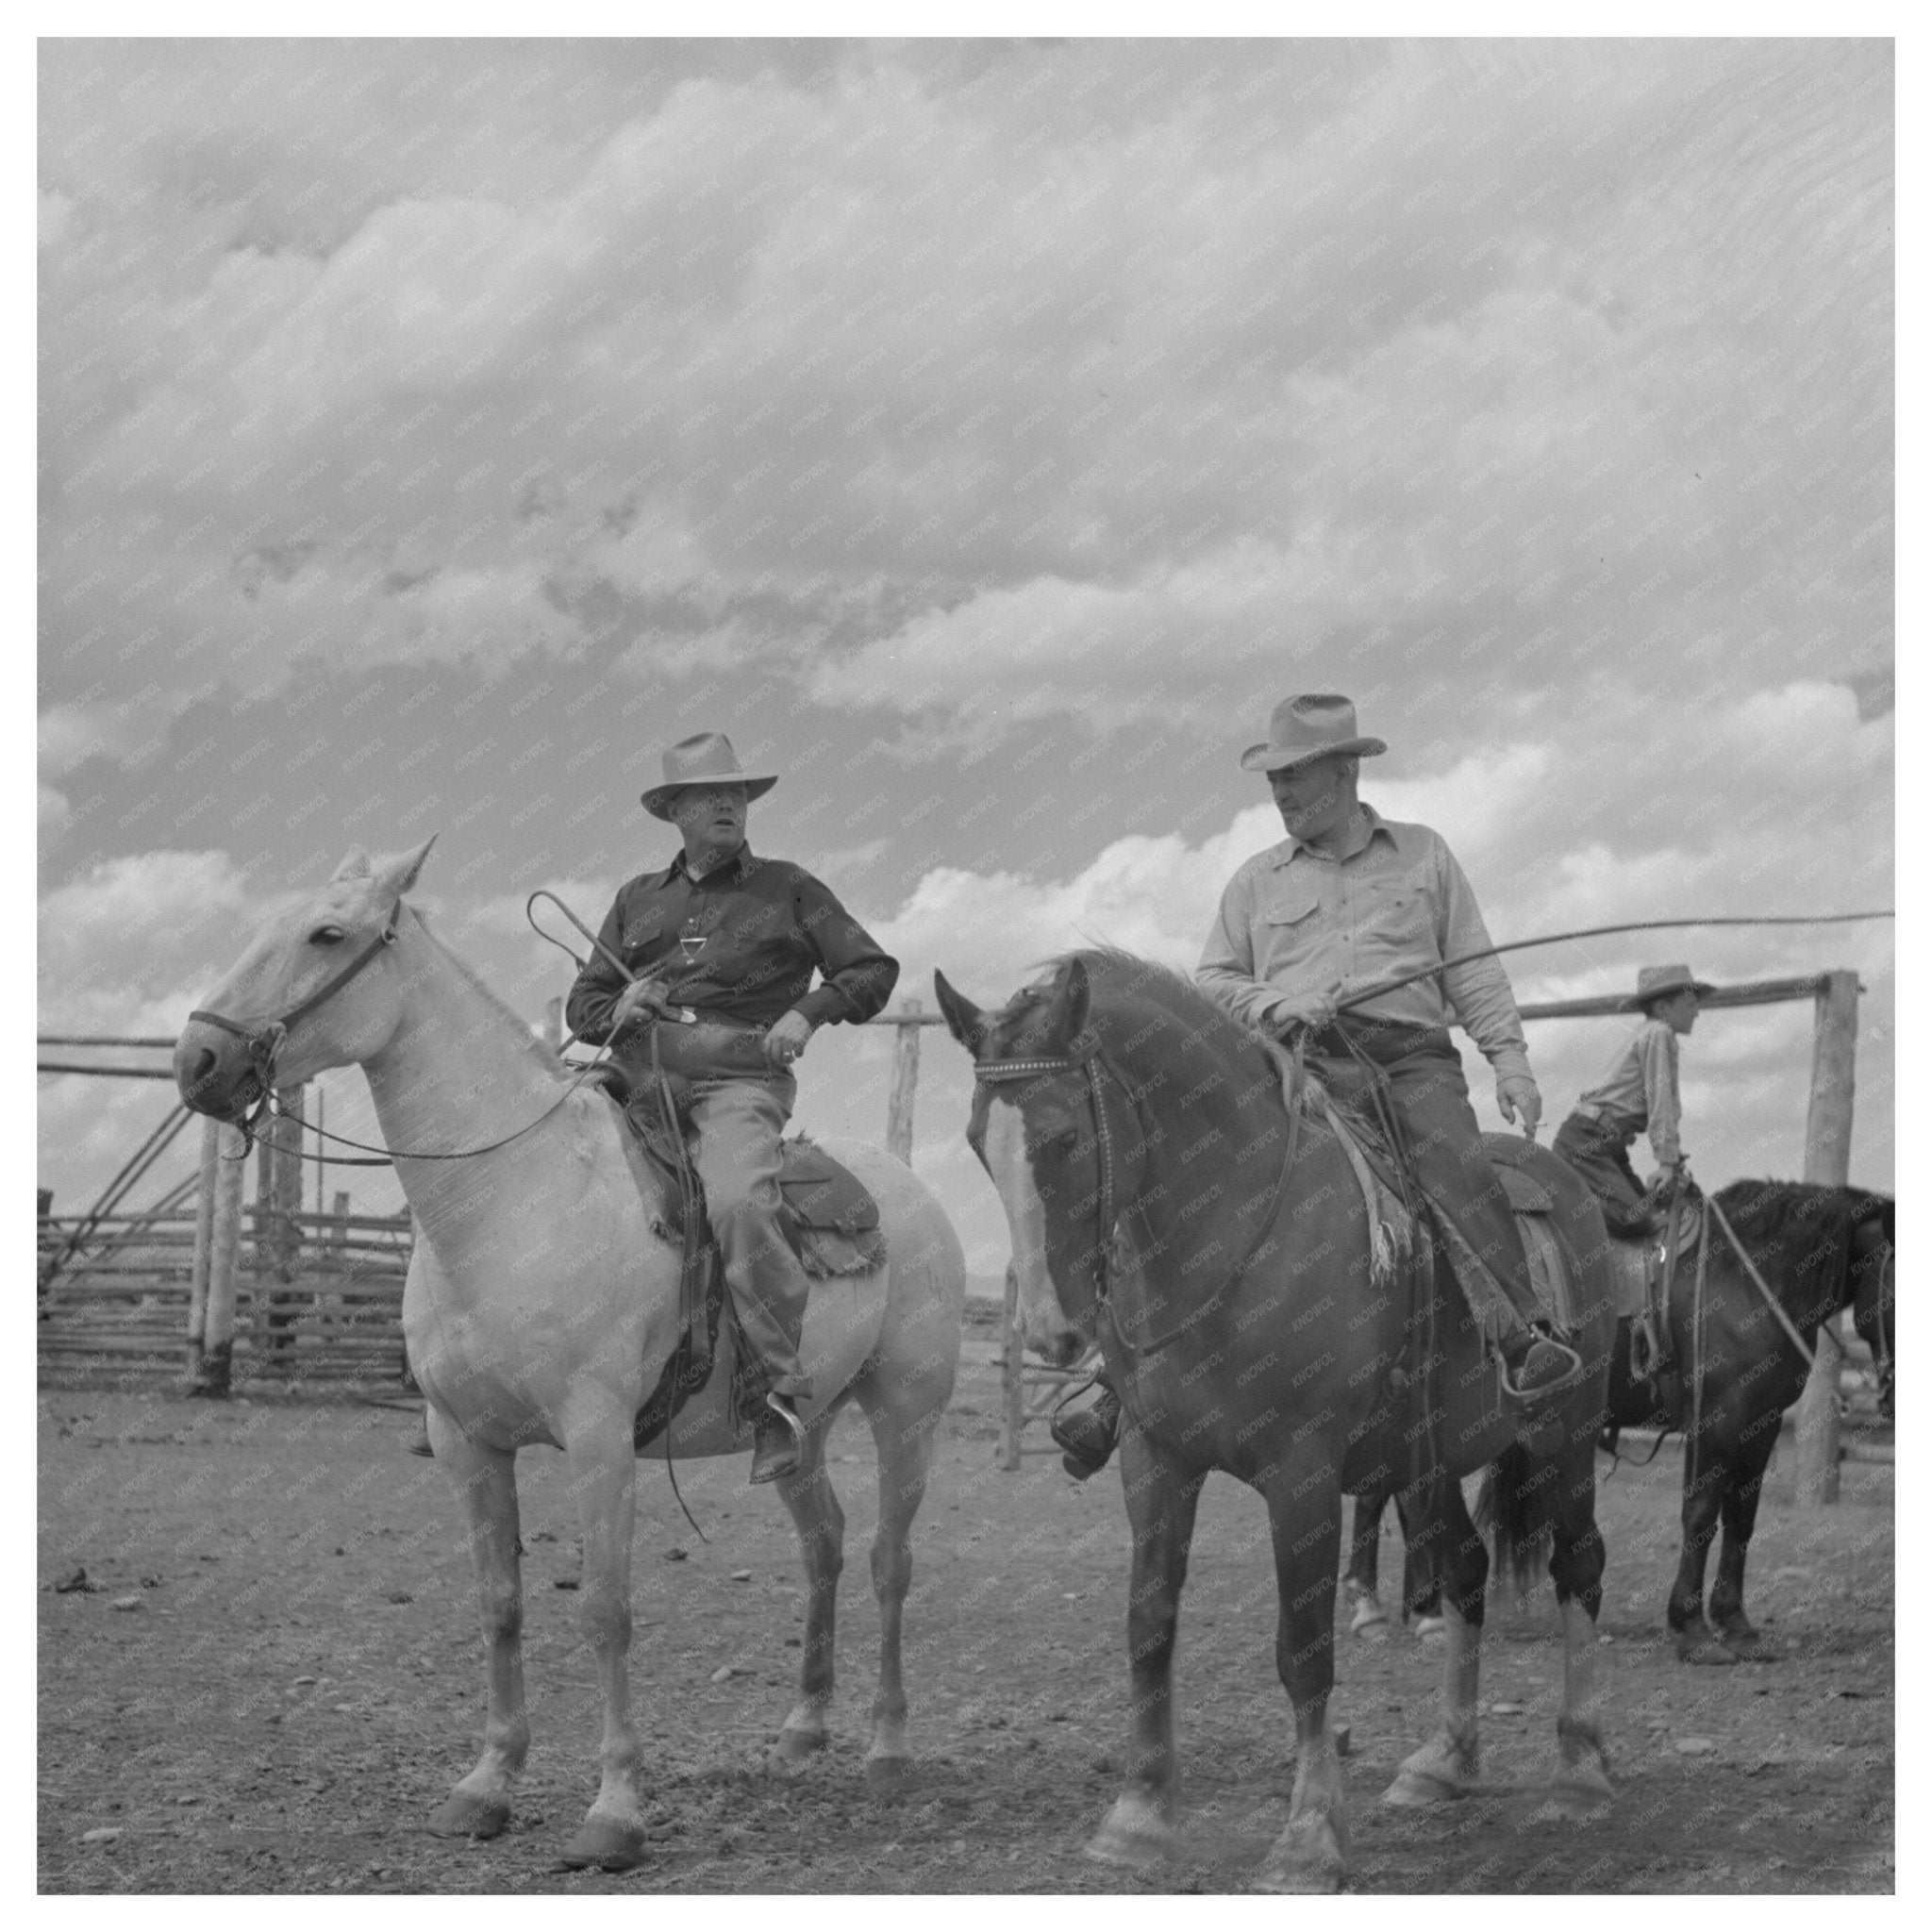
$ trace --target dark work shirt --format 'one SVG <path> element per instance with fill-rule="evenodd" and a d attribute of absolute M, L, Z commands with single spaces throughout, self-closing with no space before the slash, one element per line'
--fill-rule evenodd
<path fill-rule="evenodd" d="M 757 858 L 743 848 L 699 881 L 691 878 L 681 851 L 667 869 L 640 875 L 621 888 L 599 933 L 600 941 L 636 974 L 668 983 L 670 1003 L 765 1029 L 791 1008 L 818 1026 L 834 1021 L 865 1022 L 885 1008 L 900 970 L 817 877 L 790 861 Z M 608 1038 L 610 1011 L 626 982 L 601 954 L 593 954 L 577 976 L 567 1002 L 567 1020 L 578 1038 L 595 1044 Z M 688 959 L 681 936 L 703 937 Z M 814 968 L 824 983 L 811 990 Z"/>

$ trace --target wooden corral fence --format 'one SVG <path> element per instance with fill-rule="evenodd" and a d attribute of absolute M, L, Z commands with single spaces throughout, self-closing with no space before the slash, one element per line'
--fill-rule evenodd
<path fill-rule="evenodd" d="M 401 1336 L 401 1296 L 412 1242 L 410 1217 L 353 1214 L 340 1191 L 329 1212 L 305 1207 L 305 1178 L 318 1170 L 303 1158 L 309 1097 L 301 1086 L 277 1089 L 278 1112 L 247 1158 L 239 1129 L 204 1120 L 192 1207 L 173 1205 L 187 1184 L 141 1213 L 118 1211 L 122 1180 L 85 1216 L 55 1216 L 46 1191 L 40 1190 L 38 1365 L 42 1384 L 178 1382 L 185 1372 L 195 1391 L 221 1397 L 241 1384 L 295 1386 L 313 1383 L 398 1384 L 408 1376 Z M 139 1059 L 174 1044 L 167 1039 L 42 1035 L 40 1072 L 169 1080 L 169 1070 Z M 921 1027 L 943 1023 L 912 1001 L 870 1024 L 896 1028 L 885 1141 L 891 1151 L 910 1164 Z M 122 1062 L 43 1058 L 46 1049 L 114 1049 L 137 1058 Z M 561 1048 L 561 999 L 550 1001 L 543 1029 L 554 1049 Z M 182 1123 L 172 1114 L 148 1144 L 158 1154 Z M 123 1174 L 138 1176 L 153 1158 L 144 1147 Z"/>

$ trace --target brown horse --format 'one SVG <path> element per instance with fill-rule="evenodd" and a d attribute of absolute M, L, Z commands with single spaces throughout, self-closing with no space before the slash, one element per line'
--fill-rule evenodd
<path fill-rule="evenodd" d="M 1614 1318 L 1598 1212 L 1578 1178 L 1550 1159 L 1537 1174 L 1587 1230 L 1574 1341 L 1591 1372 L 1524 1443 L 1461 1297 L 1440 1281 L 1419 1314 L 1374 1276 L 1370 1214 L 1342 1145 L 1319 1113 L 1284 1105 L 1281 1052 L 1166 969 L 1116 953 L 1086 950 L 991 1014 L 935 975 L 941 1010 L 977 1074 L 968 1137 L 999 1190 L 1011 1230 L 1024 1337 L 1051 1361 L 1073 1361 L 1097 1335 L 1125 1410 L 1122 1477 L 1135 1541 L 1128 1623 L 1133 1717 L 1127 1780 L 1089 1852 L 1107 1860 L 1145 1860 L 1172 1848 L 1179 1802 L 1171 1684 L 1178 1609 L 1200 1490 L 1211 1470 L 1227 1471 L 1261 1492 L 1269 1510 L 1280 1601 L 1275 1661 L 1293 1710 L 1299 1757 L 1289 1818 L 1259 1879 L 1270 1890 L 1333 1890 L 1347 1876 L 1345 1793 L 1328 1718 L 1342 1493 L 1414 1477 L 1419 1529 L 1441 1562 L 1448 1629 L 1441 1723 L 1403 1765 L 1388 1798 L 1430 1804 L 1469 1790 L 1476 1770 L 1478 1648 L 1489 1559 L 1455 1480 L 1497 1459 L 1504 1515 L 1549 1530 L 1567 1654 L 1555 1798 L 1559 1810 L 1599 1808 L 1610 1797 L 1596 1724 L 1594 1625 L 1604 1556 L 1593 1516 L 1594 1453 Z M 1434 1335 L 1435 1374 L 1409 1344 Z"/>

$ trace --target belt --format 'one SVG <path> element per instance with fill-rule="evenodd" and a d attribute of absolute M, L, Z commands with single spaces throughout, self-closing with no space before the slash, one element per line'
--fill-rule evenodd
<path fill-rule="evenodd" d="M 687 1007 L 667 1007 L 658 1017 L 662 1020 L 683 1025 L 704 1024 L 737 1031 L 763 1034 L 767 1029 L 757 1024 Z"/>

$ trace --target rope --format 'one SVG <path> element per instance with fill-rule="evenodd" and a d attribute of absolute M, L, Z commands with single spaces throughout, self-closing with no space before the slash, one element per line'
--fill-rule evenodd
<path fill-rule="evenodd" d="M 1707 1197 L 1707 1205 L 1742 1263 L 1750 1279 L 1800 1353 L 1809 1370 L 1815 1367 L 1815 1354 L 1765 1282 L 1757 1266 L 1742 1245 L 1719 1204 L 1714 1198 Z M 1834 1335 L 1833 1343 L 1843 1353 L 1842 1345 Z M 1829 1333 L 1828 1324 L 1824 1331 Z"/>
<path fill-rule="evenodd" d="M 1823 915 L 1725 916 L 1627 922 L 1543 935 L 1473 951 L 1391 980 L 1380 981 L 1337 1004 L 1336 1012 L 1344 1012 L 1409 985 L 1467 963 L 1518 950 L 1622 933 L 1697 927 L 1804 925 L 1861 922 L 1895 918 L 1895 911 L 1888 909 Z"/>

